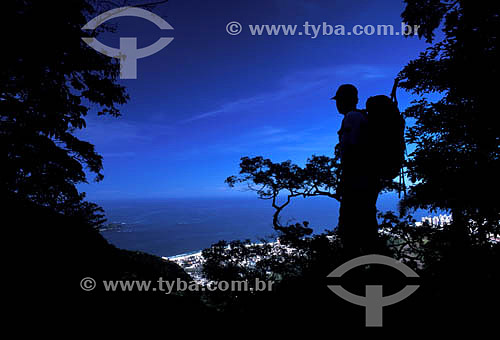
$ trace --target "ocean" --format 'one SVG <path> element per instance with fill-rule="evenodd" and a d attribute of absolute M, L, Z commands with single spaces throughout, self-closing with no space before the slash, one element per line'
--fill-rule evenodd
<path fill-rule="evenodd" d="M 255 241 L 275 239 L 276 234 L 272 226 L 272 217 L 274 210 L 271 205 L 271 201 L 244 197 L 246 198 L 196 198 L 117 200 L 97 201 L 105 210 L 107 222 L 112 224 L 112 228 L 100 232 L 111 243 L 120 248 L 141 251 L 160 256 L 172 256 L 196 251 L 207 248 L 220 240 L 232 241 L 249 239 Z M 308 221 L 315 234 L 328 230 L 332 230 L 337 224 L 339 203 L 335 200 L 325 197 L 295 198 L 283 211 L 281 221 L 292 223 Z M 379 210 L 395 210 L 397 206 L 397 195 L 382 195 L 377 203 Z"/>

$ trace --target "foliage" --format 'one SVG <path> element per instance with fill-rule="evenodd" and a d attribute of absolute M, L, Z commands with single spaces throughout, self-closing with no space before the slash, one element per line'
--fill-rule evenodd
<path fill-rule="evenodd" d="M 78 192 L 76 185 L 87 181 L 85 171 L 95 174 L 96 181 L 102 180 L 102 158 L 91 143 L 76 138 L 73 132 L 86 126 L 85 118 L 92 105 L 96 105 L 99 115 L 119 116 L 119 105 L 125 103 L 128 98 L 124 88 L 116 82 L 119 72 L 119 65 L 106 56 L 89 49 L 81 39 L 81 28 L 87 21 L 85 14 L 94 14 L 96 9 L 84 0 L 53 3 L 34 1 L 12 1 L 4 6 L 5 25 L 12 27 L 17 34 L 8 34 L 5 44 L 12 47 L 4 51 L 4 66 L 0 72 L 1 89 L 0 94 L 0 134 L 2 153 L 1 188 L 4 193 L 11 193 L 68 215 L 89 214 L 89 218 L 99 222 L 99 208 L 94 204 L 84 201 L 85 195 Z M 43 27 L 43 40 L 35 33 L 38 27 Z"/>
<path fill-rule="evenodd" d="M 492 122 L 498 106 L 496 99 L 499 88 L 498 83 L 485 81 L 498 78 L 499 43 L 497 34 L 500 30 L 500 4 L 495 2 L 445 1 L 434 0 L 429 1 L 406 0 L 407 6 L 401 17 L 409 24 L 421 26 L 420 34 L 430 42 L 435 39 L 434 32 L 441 25 L 444 35 L 443 40 L 435 43 L 403 69 L 400 74 L 401 86 L 413 93 L 425 95 L 435 92 L 443 97 L 433 103 L 425 98 L 416 102 L 404 112 L 406 116 L 415 119 L 416 124 L 408 129 L 407 140 L 416 147 L 408 162 L 408 173 L 413 185 L 408 196 L 402 203 L 403 208 L 445 209 L 452 212 L 456 229 L 468 234 L 465 226 L 474 223 L 482 226 L 483 240 L 488 232 L 497 232 L 500 219 L 500 199 L 498 195 L 486 195 L 485 191 L 496 192 L 500 189 L 500 126 Z"/>
<path fill-rule="evenodd" d="M 245 182 L 249 190 L 256 191 L 259 198 L 272 200 L 272 205 L 275 210 L 273 217 L 273 225 L 275 230 L 288 234 L 302 236 L 311 234 L 312 229 L 308 228 L 308 222 L 288 226 L 284 226 L 280 223 L 279 214 L 291 201 L 295 197 L 302 197 L 325 196 L 338 199 L 336 192 L 340 170 L 338 157 L 332 158 L 325 156 L 317 156 L 313 155 L 303 168 L 288 161 L 277 163 L 259 156 L 253 158 L 245 157 L 241 158 L 240 168 L 241 168 L 239 176 L 229 176 L 225 182 L 231 187 Z M 284 194 L 286 199 L 281 198 Z"/>
<path fill-rule="evenodd" d="M 279 217 L 284 208 L 296 197 L 306 197 L 325 196 L 339 200 L 341 199 L 338 188 L 342 170 L 340 165 L 339 144 L 336 145 L 334 158 L 314 155 L 308 159 L 304 167 L 293 164 L 290 160 L 276 164 L 271 160 L 260 156 L 251 158 L 247 157 L 241 158 L 239 175 L 228 177 L 225 181 L 231 188 L 244 183 L 249 190 L 255 191 L 260 199 L 267 199 L 272 201 L 272 206 L 275 210 L 273 217 L 273 225 L 275 230 L 282 232 L 284 237 L 298 238 L 312 233 L 307 221 L 285 226 L 281 224 Z M 385 181 L 383 191 L 400 190 L 401 185 L 394 181 Z"/>
<path fill-rule="evenodd" d="M 4 37 L 4 45 L 9 47 L 2 52 L 4 66 L 0 72 L 0 154 L 2 166 L 0 173 L 0 188 L 4 196 L 12 194 L 67 215 L 85 217 L 98 229 L 104 221 L 103 210 L 95 204 L 85 201 L 85 194 L 78 192 L 76 185 L 87 182 L 87 174 L 93 174 L 96 181 L 102 180 L 102 158 L 91 143 L 81 140 L 75 136 L 75 132 L 86 127 L 85 117 L 93 109 L 100 115 L 120 116 L 119 107 L 129 99 L 124 87 L 116 81 L 120 71 L 118 60 L 95 52 L 82 41 L 82 27 L 92 18 L 104 10 L 114 7 L 130 5 L 130 1 L 106 1 L 80 0 L 60 2 L 21 1 L 15 0 L 3 5 L 3 32 L 11 32 Z M 136 3 L 147 8 L 166 1 Z M 93 34 L 112 29 L 109 25 L 103 24 Z M 43 39 L 37 32 L 43 28 Z"/>
<path fill-rule="evenodd" d="M 247 313 L 254 308 L 262 311 L 262 305 L 268 305 L 277 297 L 276 292 L 282 292 L 289 289 L 289 285 L 294 282 L 302 282 L 305 278 L 313 280 L 313 277 L 324 277 L 333 264 L 341 260 L 339 244 L 332 235 L 321 234 L 308 237 L 292 238 L 289 234 L 287 238 L 280 238 L 279 243 L 273 242 L 252 243 L 248 240 L 227 242 L 221 241 L 204 250 L 202 254 L 204 258 L 203 271 L 204 277 L 213 282 L 246 282 L 249 288 L 254 288 L 257 277 L 260 281 L 272 282 L 272 290 L 264 292 L 260 291 L 251 291 L 209 292 L 205 294 L 205 300 L 219 311 L 229 313 L 233 311 Z"/>

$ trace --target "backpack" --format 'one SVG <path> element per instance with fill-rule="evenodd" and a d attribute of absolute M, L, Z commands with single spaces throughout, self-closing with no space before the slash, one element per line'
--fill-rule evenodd
<path fill-rule="evenodd" d="M 375 165 L 377 178 L 384 180 L 392 180 L 400 174 L 404 162 L 406 149 L 404 135 L 405 125 L 405 121 L 398 108 L 396 101 L 384 95 L 376 95 L 368 99 L 366 103 L 366 109 L 368 120 L 370 147 L 372 161 Z"/>

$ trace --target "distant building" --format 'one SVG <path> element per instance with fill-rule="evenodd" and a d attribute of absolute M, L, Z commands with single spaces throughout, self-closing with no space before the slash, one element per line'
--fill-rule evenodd
<path fill-rule="evenodd" d="M 432 226 L 438 227 L 444 227 L 442 226 L 451 224 L 452 220 L 452 215 L 441 214 L 438 216 L 432 216 L 434 217 L 429 216 L 423 217 L 421 218 L 421 222 L 416 222 L 415 225 L 417 226 L 421 226 L 425 223 L 427 223 Z"/>

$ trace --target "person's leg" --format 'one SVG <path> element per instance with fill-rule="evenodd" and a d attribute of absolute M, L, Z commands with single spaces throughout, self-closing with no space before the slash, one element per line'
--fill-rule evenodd
<path fill-rule="evenodd" d="M 368 189 L 364 190 L 355 191 L 356 198 L 355 196 L 354 209 L 351 213 L 351 220 L 348 222 L 351 230 L 350 237 L 350 241 L 356 243 L 357 249 L 360 249 L 360 253 L 365 254 L 370 254 L 376 252 L 378 248 L 378 229 L 376 201 L 377 201 L 378 193 L 373 190 Z"/>
<path fill-rule="evenodd" d="M 377 210 L 376 203 L 378 198 L 379 192 L 378 188 L 374 188 L 364 193 L 364 206 L 363 211 L 365 212 L 364 227 L 365 242 L 363 247 L 365 253 L 378 253 L 380 248 L 378 231 Z"/>
<path fill-rule="evenodd" d="M 376 202 L 377 201 L 379 189 L 375 184 L 376 182 L 361 176 L 344 177 L 341 203 L 339 213 L 338 234 L 342 241 L 343 247 L 348 256 L 353 257 L 376 252 L 378 239 L 378 230 Z"/>
<path fill-rule="evenodd" d="M 345 193 L 342 197 L 339 213 L 338 233 L 342 243 L 344 252 L 349 259 L 360 255 L 360 238 L 361 236 L 359 230 L 360 222 L 363 223 L 359 219 L 360 215 L 359 206 L 359 198 L 360 194 L 359 191 L 350 190 L 345 192 Z"/>

